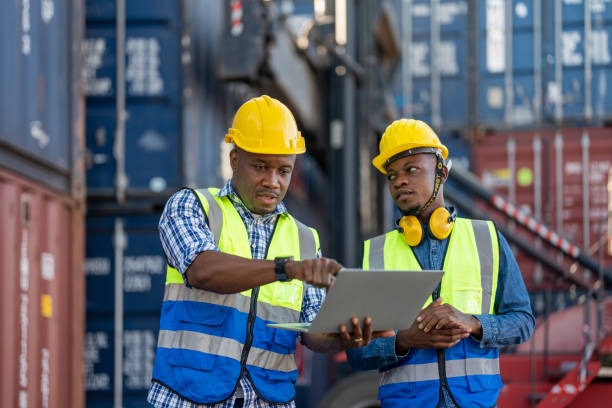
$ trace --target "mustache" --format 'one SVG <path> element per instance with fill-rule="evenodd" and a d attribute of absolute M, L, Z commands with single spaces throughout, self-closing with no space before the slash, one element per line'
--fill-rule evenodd
<path fill-rule="evenodd" d="M 273 198 L 277 198 L 280 196 L 280 192 L 275 190 L 264 189 L 260 189 L 255 192 L 256 195 L 269 195 L 275 197 Z"/>

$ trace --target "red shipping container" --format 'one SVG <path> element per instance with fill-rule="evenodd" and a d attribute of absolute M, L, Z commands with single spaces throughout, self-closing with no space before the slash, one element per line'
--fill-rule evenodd
<path fill-rule="evenodd" d="M 79 201 L 67 196 L 59 194 L 0 168 L 0 217 L 2 224 L 0 235 L 0 254 L 5 270 L 1 287 L 0 340 L 0 407 L 32 407 L 59 408 L 84 407 L 83 371 L 84 303 L 84 278 L 83 269 L 84 247 L 84 210 Z"/>
<path fill-rule="evenodd" d="M 612 128 L 577 128 L 568 129 L 506 133 L 488 135 L 485 140 L 474 145 L 473 159 L 474 171 L 481 177 L 483 184 L 517 204 L 520 208 L 543 222 L 565 238 L 587 251 L 593 259 L 598 260 L 601 246 L 604 266 L 612 264 L 612 257 L 606 247 L 608 228 L 608 197 L 607 186 L 612 165 Z M 548 275 L 535 261 L 519 253 L 517 258 L 528 289 L 532 291 L 560 287 L 553 275 Z M 560 261 L 571 271 L 582 274 L 589 280 L 596 279 L 588 270 L 584 270 L 566 257 L 561 258 L 559 252 L 540 242 L 518 225 L 515 229 L 527 240 Z M 492 218 L 506 224 L 507 218 L 502 215 L 492 214 Z"/>

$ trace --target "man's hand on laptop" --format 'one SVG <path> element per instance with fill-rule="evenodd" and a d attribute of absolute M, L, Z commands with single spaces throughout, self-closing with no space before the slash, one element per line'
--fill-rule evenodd
<path fill-rule="evenodd" d="M 290 261 L 285 264 L 285 270 L 289 278 L 294 279 L 298 279 L 317 287 L 321 287 L 328 288 L 332 286 L 335 279 L 334 275 L 344 267 L 333 259 L 327 258 L 317 258 L 315 259 L 309 259 L 301 261 Z"/>
<path fill-rule="evenodd" d="M 347 326 L 343 324 L 339 325 L 340 333 L 335 333 L 330 335 L 339 339 L 341 346 L 343 350 L 366 346 L 370 343 L 372 339 L 379 337 L 392 337 L 396 334 L 394 330 L 380 331 L 372 331 L 372 319 L 369 317 L 364 318 L 363 327 L 360 326 L 358 317 L 353 316 L 351 319 L 351 324 L 352 328 L 351 332 L 348 331 Z"/>

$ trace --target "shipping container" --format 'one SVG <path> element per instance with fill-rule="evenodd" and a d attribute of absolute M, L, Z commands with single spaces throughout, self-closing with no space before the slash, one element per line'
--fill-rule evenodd
<path fill-rule="evenodd" d="M 154 359 L 165 280 L 166 262 L 157 230 L 160 213 L 108 215 L 88 215 L 86 229 L 86 256 L 84 268 L 87 286 L 86 301 L 87 319 L 85 337 L 85 387 L 88 407 L 111 407 L 114 396 L 115 362 L 115 312 L 117 298 L 115 288 L 116 270 L 121 264 L 123 280 L 123 324 L 122 328 L 123 366 L 121 381 L 125 407 L 143 407 L 150 384 Z"/>
<path fill-rule="evenodd" d="M 597 260 L 602 250 L 603 265 L 612 264 L 612 257 L 605 248 L 608 231 L 608 195 L 607 188 L 612 160 L 612 131 L 608 128 L 577 128 L 552 131 L 529 131 L 489 135 L 481 142 L 474 145 L 473 155 L 476 175 L 480 176 L 484 185 L 507 198 L 521 209 L 544 223 Z M 527 286 L 530 291 L 557 287 L 556 279 L 546 273 L 540 265 L 520 253 L 517 258 Z M 572 273 L 579 271 L 588 281 L 594 279 L 590 271 L 584 270 L 568 258 L 559 257 L 560 252 L 539 241 L 518 226 L 516 231 L 526 239 L 563 264 Z M 506 224 L 505 217 L 495 215 L 496 219 Z"/>
<path fill-rule="evenodd" d="M 176 3 L 159 0 L 151 2 L 131 1 L 126 3 L 125 74 L 125 170 L 128 181 L 125 203 L 116 201 L 118 160 L 116 140 L 117 128 L 116 3 L 99 0 L 87 0 L 86 38 L 84 45 L 87 114 L 86 137 L 88 156 L 87 181 L 89 206 L 86 222 L 86 258 L 84 271 L 86 280 L 85 383 L 86 407 L 109 407 L 120 397 L 125 408 L 144 406 L 152 375 L 166 271 L 166 261 L 156 229 L 164 203 L 171 194 L 183 186 L 220 186 L 225 180 L 220 164 L 228 158 L 223 139 L 235 107 L 232 95 L 245 96 L 216 79 L 216 65 L 225 15 L 224 2 L 204 2 L 186 0 Z M 122 288 L 118 290 L 115 280 L 119 275 Z"/>
<path fill-rule="evenodd" d="M 3 1 L 0 6 L 0 81 L 2 88 L 0 95 L 0 165 L 65 193 L 74 193 L 74 182 L 83 183 L 81 168 L 83 111 L 82 106 L 80 72 L 80 52 L 79 47 L 83 34 L 82 4 L 78 1 L 58 2 L 47 0 Z"/>
<path fill-rule="evenodd" d="M 397 105 L 404 114 L 424 120 L 437 128 L 463 128 L 474 125 L 497 130 L 540 127 L 544 124 L 587 125 L 602 125 L 612 119 L 612 95 L 606 91 L 612 80 L 612 6 L 608 1 L 530 0 L 437 1 L 409 0 L 401 2 L 402 54 L 402 79 L 394 91 Z"/>
<path fill-rule="evenodd" d="M 541 57 L 542 37 L 541 0 L 517 0 L 511 1 L 495 0 L 478 1 L 478 104 L 476 123 L 489 127 L 506 128 L 532 126 L 541 121 L 542 77 Z"/>
<path fill-rule="evenodd" d="M 441 0 L 432 2 L 423 0 L 414 0 L 401 2 L 402 51 L 404 55 L 402 62 L 401 89 L 397 94 L 396 101 L 404 115 L 422 120 L 436 128 L 462 128 L 468 121 L 469 108 L 468 85 L 468 0 Z"/>
<path fill-rule="evenodd" d="M 0 358 L 2 362 L 0 374 L 0 407 L 10 407 L 81 408 L 84 403 L 83 380 L 83 341 L 85 313 L 83 264 L 84 248 L 84 208 L 78 201 L 65 194 L 60 194 L 6 170 L 0 169 L 0 216 L 3 226 L 0 236 L 0 255 L 7 269 L 2 284 L 0 327 L 3 334 L 0 339 Z"/>
<path fill-rule="evenodd" d="M 226 15 L 224 2 L 214 2 L 205 5 L 193 0 L 184 0 L 176 4 L 158 0 L 153 2 L 128 2 L 126 9 L 125 70 L 125 170 L 127 178 L 127 197 L 137 199 L 157 197 L 161 203 L 172 193 L 183 186 L 219 185 L 222 181 L 220 166 L 223 137 L 231 121 L 235 101 L 243 95 L 231 93 L 233 88 L 215 79 L 222 32 Z M 87 0 L 86 39 L 84 43 L 87 116 L 86 134 L 88 157 L 87 178 L 88 196 L 93 199 L 113 200 L 116 192 L 118 160 L 116 141 L 116 43 L 115 4 L 100 0 Z"/>
<path fill-rule="evenodd" d="M 124 313 L 155 313 L 159 315 L 165 283 L 166 263 L 157 228 L 161 213 L 148 213 L 142 215 L 104 216 L 88 215 L 86 225 L 86 249 L 85 272 L 87 287 L 87 311 L 89 315 L 113 313 L 115 303 L 114 289 L 115 263 L 115 237 L 117 232 L 115 220 L 119 218 L 123 224 L 122 228 L 126 235 L 126 247 L 122 254 L 123 259 L 124 291 Z"/>
<path fill-rule="evenodd" d="M 605 1 L 566 1 L 556 0 L 548 2 L 543 18 L 546 23 L 542 60 L 546 61 L 545 82 L 545 114 L 549 119 L 559 123 L 571 121 L 598 122 L 609 120 L 612 116 L 612 95 L 607 90 L 607 86 L 612 80 L 612 43 L 610 39 L 612 35 L 612 4 Z"/>
<path fill-rule="evenodd" d="M 123 332 L 123 367 L 122 371 L 123 395 L 123 408 L 140 408 L 146 406 L 146 397 L 151 381 L 157 343 L 157 336 L 159 325 L 159 314 L 126 315 L 124 319 Z M 114 362 L 115 340 L 115 329 L 113 315 L 88 318 L 85 336 L 85 362 L 84 366 L 85 386 L 88 408 L 105 408 L 113 406 L 113 396 L 115 369 Z"/>

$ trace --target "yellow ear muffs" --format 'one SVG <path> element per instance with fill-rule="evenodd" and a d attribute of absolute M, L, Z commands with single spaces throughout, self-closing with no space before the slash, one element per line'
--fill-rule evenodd
<path fill-rule="evenodd" d="M 454 225 L 454 221 L 456 216 L 454 210 L 452 215 L 445 207 L 440 207 L 435 210 L 431 215 L 429 221 L 429 226 L 432 233 L 436 238 L 441 240 L 447 238 L 450 234 Z"/>
<path fill-rule="evenodd" d="M 403 216 L 399 222 L 399 226 L 406 241 L 410 246 L 417 246 L 421 242 L 422 236 L 422 230 L 421 225 L 417 217 L 413 215 Z"/>
<path fill-rule="evenodd" d="M 434 237 L 441 240 L 447 238 L 450 234 L 453 228 L 455 219 L 457 215 L 455 209 L 451 206 L 452 213 L 448 211 L 445 207 L 441 207 L 435 210 L 431 215 L 429 221 L 429 227 Z M 413 215 L 403 216 L 399 222 L 399 226 L 406 242 L 411 246 L 416 246 L 421 242 L 423 233 L 421 225 L 417 217 Z"/>

